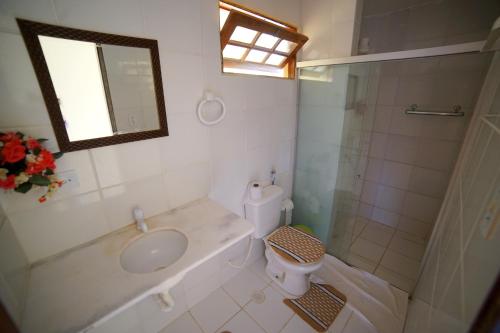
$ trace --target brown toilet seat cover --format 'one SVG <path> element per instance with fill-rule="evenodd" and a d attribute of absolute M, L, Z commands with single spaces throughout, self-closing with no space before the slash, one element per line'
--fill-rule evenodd
<path fill-rule="evenodd" d="M 290 226 L 283 226 L 271 233 L 267 238 L 267 242 L 271 247 L 272 250 L 285 259 L 293 263 L 307 264 L 319 262 L 325 253 L 325 247 L 319 239 L 305 232 Z"/>

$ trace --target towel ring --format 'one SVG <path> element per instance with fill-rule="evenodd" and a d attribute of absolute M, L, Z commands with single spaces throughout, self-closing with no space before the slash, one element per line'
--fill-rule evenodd
<path fill-rule="evenodd" d="M 204 125 L 211 126 L 217 124 L 223 120 L 225 116 L 226 112 L 226 109 L 225 104 L 221 98 L 215 96 L 210 92 L 206 92 L 205 94 L 205 98 L 200 101 L 197 108 L 197 114 L 199 119 Z M 221 106 L 221 111 L 219 116 L 215 119 L 207 119 L 206 116 L 205 112 L 203 110 L 203 106 L 209 102 L 216 102 L 220 104 Z"/>

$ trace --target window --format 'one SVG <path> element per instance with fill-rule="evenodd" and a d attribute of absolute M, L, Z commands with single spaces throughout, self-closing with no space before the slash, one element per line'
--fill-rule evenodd
<path fill-rule="evenodd" d="M 296 54 L 309 38 L 297 32 L 297 28 L 289 24 L 227 1 L 221 2 L 219 3 L 220 13 L 220 33 L 223 73 L 234 73 L 280 77 L 294 79 L 296 66 Z"/>

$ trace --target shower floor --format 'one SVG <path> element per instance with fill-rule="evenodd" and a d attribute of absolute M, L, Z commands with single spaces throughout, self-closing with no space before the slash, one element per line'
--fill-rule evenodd
<path fill-rule="evenodd" d="M 348 264 L 373 274 L 387 281 L 402 290 L 409 292 L 415 283 L 420 265 L 425 249 L 426 239 L 408 231 L 402 230 L 398 227 L 394 228 L 363 217 L 357 216 L 353 228 L 352 237 L 347 250 L 341 256 Z M 337 240 L 333 237 L 333 243 Z"/>

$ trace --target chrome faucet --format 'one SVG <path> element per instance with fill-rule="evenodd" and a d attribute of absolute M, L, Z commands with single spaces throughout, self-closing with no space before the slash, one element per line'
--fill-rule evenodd
<path fill-rule="evenodd" d="M 148 231 L 148 227 L 144 220 L 144 213 L 142 209 L 138 207 L 135 207 L 133 210 L 133 215 L 136 222 L 136 228 L 144 233 L 145 233 Z"/>

